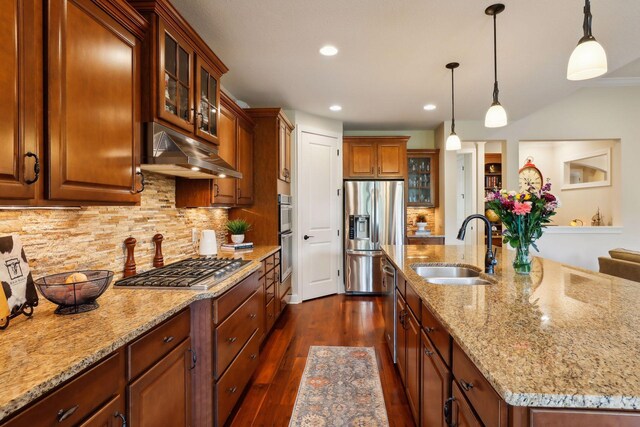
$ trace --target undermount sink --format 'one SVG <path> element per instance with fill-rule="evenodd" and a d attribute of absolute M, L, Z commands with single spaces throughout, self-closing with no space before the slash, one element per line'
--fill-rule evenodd
<path fill-rule="evenodd" d="M 490 281 L 480 278 L 480 271 L 465 267 L 453 266 L 423 266 L 425 265 L 412 267 L 416 273 L 425 279 L 429 283 L 437 285 L 470 285 L 491 285 Z"/>

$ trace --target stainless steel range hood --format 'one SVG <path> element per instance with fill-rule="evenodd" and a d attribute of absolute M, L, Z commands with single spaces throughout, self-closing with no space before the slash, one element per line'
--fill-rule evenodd
<path fill-rule="evenodd" d="M 189 137 L 157 123 L 147 123 L 145 131 L 146 135 L 146 156 L 142 162 L 141 169 L 165 175 L 196 179 L 212 179 L 218 177 L 242 178 L 242 174 L 218 156 L 218 150 L 208 145 L 195 140 Z"/>

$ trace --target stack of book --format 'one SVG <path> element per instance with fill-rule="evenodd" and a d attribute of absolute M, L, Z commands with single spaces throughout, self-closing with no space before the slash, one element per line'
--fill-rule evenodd
<path fill-rule="evenodd" d="M 241 243 L 226 243 L 221 245 L 221 248 L 226 250 L 241 251 L 247 251 L 252 250 L 254 246 L 252 242 L 245 242 Z"/>

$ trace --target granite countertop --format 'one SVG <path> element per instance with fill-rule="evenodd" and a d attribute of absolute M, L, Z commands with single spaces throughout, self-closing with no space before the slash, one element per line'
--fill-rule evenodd
<path fill-rule="evenodd" d="M 640 319 L 640 283 L 601 274 L 537 257 L 533 259 L 531 276 L 516 276 L 511 264 L 515 252 L 498 247 L 498 263 L 495 276 L 480 275 L 496 282 L 490 286 L 431 285 L 411 269 L 411 265 L 425 263 L 443 263 L 484 268 L 485 247 L 454 246 L 383 246 L 384 251 L 473 362 L 507 403 L 516 406 L 598 408 L 640 410 L 640 334 L 638 326 Z"/>
<path fill-rule="evenodd" d="M 65 316 L 53 314 L 56 306 L 42 297 L 31 318 L 15 318 L 6 331 L 0 331 L 2 342 L 0 352 L 0 420 L 28 404 L 81 371 L 144 333 L 197 300 L 217 297 L 260 268 L 260 261 L 278 250 L 279 246 L 256 246 L 253 251 L 240 253 L 220 252 L 218 256 L 239 257 L 253 261 L 219 284 L 205 291 L 184 290 L 128 289 L 110 287 L 97 301 L 101 306 L 96 310 L 82 314 Z"/>
<path fill-rule="evenodd" d="M 408 231 L 406 235 L 411 238 L 442 238 L 446 237 L 444 235 L 434 234 L 427 234 L 429 235 L 421 234 L 416 234 L 415 231 Z"/>

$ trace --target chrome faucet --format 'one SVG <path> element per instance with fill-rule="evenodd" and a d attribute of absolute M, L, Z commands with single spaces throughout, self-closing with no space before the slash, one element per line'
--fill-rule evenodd
<path fill-rule="evenodd" d="M 487 245 L 487 249 L 485 257 L 485 273 L 490 274 L 494 274 L 494 267 L 497 263 L 495 250 L 492 250 L 492 242 L 491 223 L 487 217 L 483 215 L 479 214 L 474 214 L 469 216 L 464 220 L 460 229 L 457 236 L 457 240 L 464 240 L 468 223 L 473 219 L 479 219 L 485 222 L 485 232 Z"/>

